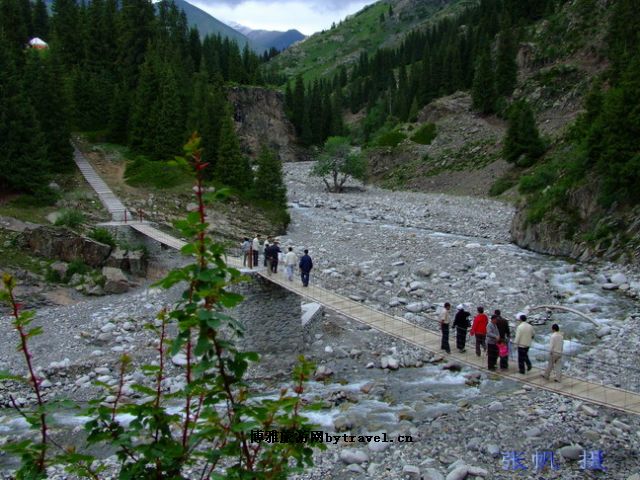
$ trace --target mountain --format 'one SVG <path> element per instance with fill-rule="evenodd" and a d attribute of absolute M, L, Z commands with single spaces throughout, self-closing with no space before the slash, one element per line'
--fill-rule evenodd
<path fill-rule="evenodd" d="M 301 73 L 306 81 L 326 76 L 342 65 L 349 65 L 357 61 L 361 52 L 373 52 L 379 47 L 397 44 L 412 29 L 428 25 L 442 18 L 456 15 L 467 6 L 477 4 L 477 0 L 388 0 L 378 2 L 365 7 L 328 30 L 317 33 L 309 37 L 303 42 L 292 46 L 269 62 L 269 68 L 276 72 L 284 73 L 292 78 Z"/>
<path fill-rule="evenodd" d="M 173 0 L 177 7 L 185 12 L 189 25 L 197 27 L 202 37 L 209 35 L 220 35 L 235 41 L 241 49 L 248 44 L 256 51 L 260 51 L 245 35 L 229 26 L 197 7 L 184 0 Z"/>
<path fill-rule="evenodd" d="M 270 50 L 272 47 L 279 51 L 283 51 L 293 44 L 306 38 L 302 33 L 295 29 L 291 29 L 285 32 L 261 30 L 252 30 L 245 34 L 255 45 L 260 47 L 264 50 Z"/>
<path fill-rule="evenodd" d="M 235 22 L 229 22 L 230 26 L 243 34 L 252 41 L 254 45 L 262 51 L 274 48 L 279 51 L 283 51 L 293 44 L 306 38 L 307 37 L 296 29 L 292 29 L 285 31 L 254 30 Z"/>
<path fill-rule="evenodd" d="M 370 179 L 389 188 L 498 196 L 517 205 L 518 212 L 512 225 L 512 241 L 531 250 L 585 260 L 600 257 L 615 261 L 640 263 L 640 118 L 637 107 L 640 103 L 640 11 L 635 0 L 600 1 L 540 0 L 525 2 L 517 0 L 386 0 L 370 5 L 326 31 L 320 32 L 293 46 L 267 63 L 269 72 L 286 82 L 287 109 L 303 145 L 321 146 L 330 135 L 349 135 L 352 144 L 361 146 L 369 161 Z"/>

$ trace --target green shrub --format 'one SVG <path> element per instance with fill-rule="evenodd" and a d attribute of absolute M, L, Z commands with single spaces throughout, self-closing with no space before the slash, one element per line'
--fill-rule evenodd
<path fill-rule="evenodd" d="M 509 177 L 502 177 L 497 179 L 494 183 L 490 188 L 489 192 L 489 196 L 493 196 L 494 197 L 500 195 L 511 188 L 516 184 L 516 179 Z"/>
<path fill-rule="evenodd" d="M 61 278 L 59 273 L 56 271 L 49 268 L 49 269 L 46 270 L 45 275 L 45 280 L 49 283 L 58 283 L 62 282 L 62 278 Z"/>
<path fill-rule="evenodd" d="M 428 123 L 421 126 L 415 133 L 411 138 L 411 140 L 417 143 L 424 145 L 430 145 L 437 135 L 436 126 L 434 123 Z"/>
<path fill-rule="evenodd" d="M 66 276 L 64 280 L 66 282 L 70 281 L 74 274 L 84 275 L 91 271 L 91 268 L 86 264 L 80 260 L 74 260 L 69 263 L 67 270 Z"/>
<path fill-rule="evenodd" d="M 519 185 L 519 192 L 523 194 L 533 193 L 543 189 L 552 183 L 554 179 L 554 175 L 553 171 L 550 167 L 545 165 L 540 168 L 537 168 L 532 174 L 523 176 L 520 180 Z"/>
<path fill-rule="evenodd" d="M 113 237 L 109 231 L 105 228 L 101 227 L 96 227 L 89 233 L 89 237 L 101 243 L 115 247 L 116 243 L 115 239 Z"/>
<path fill-rule="evenodd" d="M 375 141 L 375 145 L 381 147 L 395 147 L 401 142 L 408 137 L 402 132 L 397 130 L 393 130 L 379 135 Z"/>
<path fill-rule="evenodd" d="M 57 226 L 65 226 L 74 229 L 78 228 L 85 220 L 84 215 L 80 212 L 76 210 L 70 210 L 64 209 L 54 223 Z"/>
<path fill-rule="evenodd" d="M 236 341 L 242 334 L 242 325 L 225 312 L 242 302 L 242 296 L 231 290 L 231 286 L 245 280 L 240 271 L 226 265 L 224 247 L 198 232 L 208 231 L 204 210 L 205 194 L 200 176 L 197 186 L 198 211 L 175 223 L 182 234 L 193 240 L 181 252 L 194 258 L 193 263 L 174 269 L 156 285 L 166 289 L 181 285 L 185 290 L 177 303 L 160 311 L 156 321 L 146 326 L 158 335 L 157 358 L 154 363 L 140 366 L 145 379 L 132 385 L 132 390 L 146 397 L 138 402 L 125 402 L 123 386 L 133 367 L 134 358 L 126 354 L 119 357 L 116 385 L 99 383 L 105 394 L 89 401 L 85 429 L 87 446 L 94 451 L 110 450 L 118 457 L 116 479 L 182 479 L 188 470 L 202 472 L 197 478 L 285 479 L 313 464 L 314 449 L 325 449 L 324 444 L 305 441 L 297 433 L 317 430 L 304 416 L 306 381 L 311 377 L 315 367 L 301 356 L 293 372 L 291 386 L 281 388 L 275 398 L 258 398 L 246 380 L 246 373 L 259 358 L 257 353 L 240 350 Z M 79 451 L 50 438 L 52 413 L 72 403 L 55 403 L 41 394 L 40 381 L 31 365 L 32 358 L 30 338 L 42 334 L 43 328 L 30 326 L 36 312 L 20 309 L 15 294 L 16 280 L 6 273 L 0 286 L 0 301 L 8 304 L 12 312 L 12 324 L 29 373 L 27 379 L 35 398 L 35 406 L 27 406 L 18 410 L 36 434 L 26 439 L 10 440 L 1 448 L 21 460 L 14 477 L 24 479 L 45 479 L 50 465 L 63 465 L 68 472 L 84 478 L 100 478 L 105 466 L 88 451 Z M 170 357 L 178 353 L 184 354 L 186 363 L 183 386 L 168 394 L 164 387 Z M 185 147 L 198 171 L 204 169 L 196 137 Z M 280 432 L 280 441 L 270 442 L 260 434 L 269 431 Z M 114 399 L 107 404 L 105 396 L 110 396 Z M 122 418 L 132 419 L 123 424 Z"/>
<path fill-rule="evenodd" d="M 125 173 L 125 178 L 127 183 L 133 186 L 154 187 L 160 189 L 166 189 L 192 182 L 192 178 L 188 170 L 182 163 L 175 161 L 152 161 L 143 156 L 138 156 L 132 161 L 128 163 Z"/>

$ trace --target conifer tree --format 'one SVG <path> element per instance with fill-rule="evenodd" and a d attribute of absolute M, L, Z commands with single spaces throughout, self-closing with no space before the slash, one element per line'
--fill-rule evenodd
<path fill-rule="evenodd" d="M 503 146 L 503 155 L 506 161 L 513 163 L 521 167 L 527 167 L 532 165 L 544 152 L 544 144 L 541 139 L 536 125 L 533 112 L 529 104 L 525 101 L 517 101 L 510 108 L 508 127 Z"/>
<path fill-rule="evenodd" d="M 36 0 L 32 13 L 32 17 L 33 35 L 47 41 L 49 40 L 49 17 L 46 4 L 45 4 L 44 0 Z"/>
<path fill-rule="evenodd" d="M 257 160 L 256 180 L 254 186 L 254 194 L 257 199 L 270 202 L 282 208 L 286 207 L 286 189 L 283 179 L 282 163 L 276 154 L 270 149 L 266 145 L 262 145 Z"/>
<path fill-rule="evenodd" d="M 250 190 L 253 184 L 253 172 L 247 158 L 242 154 L 231 116 L 228 111 L 223 117 L 221 121 L 219 146 L 215 174 L 215 179 L 227 186 L 232 187 L 241 192 L 246 192 Z"/>
<path fill-rule="evenodd" d="M 292 122 L 296 128 L 298 135 L 301 135 L 303 130 L 303 124 L 305 112 L 305 86 L 301 75 L 296 78 L 292 100 Z"/>
<path fill-rule="evenodd" d="M 54 71 L 50 61 L 42 56 L 39 51 L 31 50 L 27 55 L 24 77 L 30 102 L 33 106 L 46 141 L 48 162 L 52 171 L 57 172 L 67 171 L 73 167 L 72 156 L 73 150 L 69 142 L 70 132 L 68 122 L 68 115 L 64 96 L 62 90 L 62 81 Z"/>
<path fill-rule="evenodd" d="M 501 96 L 510 96 L 515 87 L 517 79 L 517 66 L 516 61 L 517 47 L 512 29 L 509 22 L 505 21 L 501 32 L 499 36 L 496 60 L 496 93 Z"/>
<path fill-rule="evenodd" d="M 483 114 L 489 114 L 495 111 L 496 96 L 494 76 L 490 53 L 487 50 L 481 54 L 478 60 L 473 81 L 472 94 L 473 108 Z"/>
<path fill-rule="evenodd" d="M 47 159 L 47 145 L 35 112 L 28 96 L 22 79 L 2 30 L 0 30 L 0 95 L 0 188 L 35 193 L 46 190 L 49 167 Z"/>

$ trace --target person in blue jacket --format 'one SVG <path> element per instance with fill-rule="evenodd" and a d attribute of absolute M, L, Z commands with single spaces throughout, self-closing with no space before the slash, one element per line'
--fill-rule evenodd
<path fill-rule="evenodd" d="M 299 267 L 301 272 L 301 277 L 302 283 L 304 287 L 308 287 L 309 282 L 309 278 L 310 272 L 313 267 L 313 263 L 311 258 L 308 254 L 308 249 L 304 249 L 304 254 L 301 258 L 299 263 Z"/>

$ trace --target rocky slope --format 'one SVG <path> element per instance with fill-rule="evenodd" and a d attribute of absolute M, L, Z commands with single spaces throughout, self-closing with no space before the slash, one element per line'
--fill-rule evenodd
<path fill-rule="evenodd" d="M 228 91 L 228 99 L 233 108 L 236 128 L 244 152 L 252 157 L 256 157 L 262 144 L 276 151 L 282 162 L 290 162 L 305 159 L 307 155 L 304 150 L 296 146 L 296 137 L 294 127 L 285 115 L 283 95 L 277 91 L 258 87 L 230 87 Z"/>

